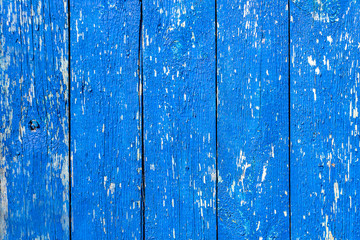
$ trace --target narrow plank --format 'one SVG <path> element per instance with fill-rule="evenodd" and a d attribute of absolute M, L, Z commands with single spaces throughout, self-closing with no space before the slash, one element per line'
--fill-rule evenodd
<path fill-rule="evenodd" d="M 288 20 L 287 1 L 283 0 L 272 1 L 258 0 L 249 1 L 241 0 L 234 1 L 220 0 L 217 8 L 218 30 L 218 127 L 218 230 L 219 239 L 289 239 L 289 204 L 288 163 L 289 157 L 288 136 L 289 130 L 288 105 Z"/>
<path fill-rule="evenodd" d="M 183 1 L 177 0 L 164 2 L 159 0 L 143 2 L 143 73 L 145 170 L 145 239 L 215 239 L 216 235 L 216 124 L 215 75 L 215 1 Z"/>
<path fill-rule="evenodd" d="M 138 92 L 139 86 L 138 64 L 139 46 L 140 4 L 138 0 L 105 1 L 105 0 L 88 1 L 72 0 L 71 5 L 71 142 L 72 166 L 72 188 L 71 192 L 72 206 L 72 239 L 141 239 L 141 157 L 140 124 L 139 113 L 140 109 Z"/>
<path fill-rule="evenodd" d="M 360 239 L 360 223 L 357 212 L 359 207 L 358 187 L 360 183 L 359 174 L 360 167 L 359 163 L 358 100 L 359 81 L 360 71 L 359 66 L 360 19 L 359 2 L 347 0 L 334 0 L 322 2 L 306 1 L 294 1 L 290 6 L 292 19 L 291 24 L 291 139 L 292 146 L 291 157 L 291 183 L 292 239 Z"/>
<path fill-rule="evenodd" d="M 0 114 L 1 118 L 0 133 L 0 184 L 1 188 L 0 203 L 0 239 L 69 239 L 69 188 L 68 175 L 69 171 L 68 160 L 68 37 L 67 21 L 68 17 L 66 1 L 40 0 L 36 1 L 24 0 L 5 0 L 0 3 L 1 20 L 0 71 Z"/>

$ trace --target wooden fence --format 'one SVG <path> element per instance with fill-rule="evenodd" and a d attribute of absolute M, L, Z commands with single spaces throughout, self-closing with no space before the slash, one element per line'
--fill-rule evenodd
<path fill-rule="evenodd" d="M 360 239 L 360 196 L 360 184 L 358 96 L 360 73 L 360 2 L 354 0 L 165 0 L 1 0 L 0 5 L 1 20 L 0 71 L 0 239 L 252 239 L 256 240 L 287 239 Z"/>

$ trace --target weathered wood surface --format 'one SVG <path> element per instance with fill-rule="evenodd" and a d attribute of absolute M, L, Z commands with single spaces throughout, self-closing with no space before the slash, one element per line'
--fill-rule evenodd
<path fill-rule="evenodd" d="M 359 145 L 358 117 L 359 59 L 360 26 L 359 21 L 359 2 L 347 0 L 331 0 L 327 1 L 296 1 L 290 5 L 291 17 L 291 136 L 292 149 L 291 156 L 291 183 L 292 239 L 360 239 L 360 222 L 358 213 L 359 201 L 358 193 L 360 184 L 359 173 L 358 151 Z"/>
<path fill-rule="evenodd" d="M 81 1 L 73 0 L 71 4 L 71 65 L 71 138 L 72 172 L 71 204 L 72 212 L 72 239 L 141 239 L 141 151 L 140 124 L 139 77 L 138 73 L 139 49 L 140 4 L 138 0 L 121 1 Z"/>
<path fill-rule="evenodd" d="M 355 0 L 281 0 L 191 1 L 85 0 L 56 1 L 2 0 L 0 4 L 0 94 L 0 239 L 145 239 L 360 239 L 360 221 L 358 215 L 358 189 L 360 185 L 358 157 L 359 140 L 358 121 L 359 48 L 360 44 L 359 3 Z"/>
<path fill-rule="evenodd" d="M 288 20 L 287 1 L 282 0 L 274 1 L 233 1 L 219 0 L 217 9 L 218 31 L 217 51 L 218 65 L 218 167 L 219 171 L 218 188 L 218 230 L 219 239 L 289 239 L 289 203 L 288 166 L 289 144 L 288 93 Z"/>
<path fill-rule="evenodd" d="M 144 140 L 145 168 L 145 239 L 214 239 L 216 235 L 216 132 L 215 49 L 215 1 L 170 1 L 166 2 L 156 1 L 143 1 L 143 31 L 142 46 L 143 62 Z"/>
<path fill-rule="evenodd" d="M 15 0 L 13 1 L 1 1 L 0 8 L 1 17 L 0 56 L 0 115 L 1 119 L 0 132 L 0 184 L 1 188 L 0 203 L 0 239 L 69 239 L 69 214 L 68 147 L 68 74 L 67 68 L 68 62 L 68 22 L 67 1 L 43 1 Z"/>

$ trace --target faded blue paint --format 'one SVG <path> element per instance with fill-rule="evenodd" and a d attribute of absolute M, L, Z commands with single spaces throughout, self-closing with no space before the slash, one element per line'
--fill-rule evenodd
<path fill-rule="evenodd" d="M 72 190 L 71 194 L 72 206 L 72 239 L 141 239 L 141 152 L 138 60 L 140 12 L 140 5 L 138 0 L 120 1 L 93 1 L 73 0 L 71 6 L 71 120 Z"/>
<path fill-rule="evenodd" d="M 291 0 L 289 20 L 288 0 L 155 1 L 122 0 L 71 0 L 69 17 L 67 1 L 0 0 L 1 26 L 0 72 L 0 239 L 69 239 L 71 233 L 73 239 L 171 239 L 360 239 L 360 231 L 358 187 L 360 183 L 359 170 L 358 90 L 360 75 L 359 57 L 360 41 L 359 7 L 356 0 Z M 69 149 L 71 154 L 72 169 L 69 169 Z M 289 135 L 292 145 L 289 153 Z"/>
<path fill-rule="evenodd" d="M 341 19 L 344 13 L 345 13 L 348 6 L 349 2 L 353 2 L 355 0 L 292 0 L 292 2 L 296 4 L 297 8 L 303 10 L 302 14 L 307 15 L 305 14 L 310 14 L 314 20 L 316 20 L 328 22 L 332 22 L 339 21 L 340 17 Z"/>
<path fill-rule="evenodd" d="M 215 1 L 159 1 L 143 1 L 143 44 L 144 120 L 145 177 L 146 184 L 145 191 L 145 239 L 214 239 L 216 235 L 216 131 L 215 50 Z"/>
<path fill-rule="evenodd" d="M 67 69 L 68 51 L 67 6 L 66 1 L 46 1 L 14 0 L 12 1 L 1 1 L 0 10 L 1 15 L 0 76 L 0 185 L 1 189 L 0 202 L 0 239 L 69 239 L 68 156 L 68 75 Z"/>
<path fill-rule="evenodd" d="M 288 164 L 289 159 L 288 134 L 289 123 L 288 114 L 288 20 L 287 1 L 282 0 L 274 1 L 233 1 L 219 0 L 217 10 L 218 18 L 218 76 L 218 167 L 219 171 L 218 188 L 218 230 L 219 239 L 289 239 L 289 192 L 288 177 L 289 173 Z"/>
<path fill-rule="evenodd" d="M 354 1 L 339 1 L 345 9 L 342 14 L 338 15 L 338 21 L 314 21 L 311 16 L 294 4 L 290 5 L 292 19 L 290 33 L 291 31 L 291 141 L 292 145 L 291 160 L 291 194 L 292 224 L 292 239 L 360 239 L 360 221 L 357 213 L 360 199 L 358 195 L 360 186 L 359 165 L 358 98 L 360 66 L 359 65 L 360 19 L 359 5 Z"/>

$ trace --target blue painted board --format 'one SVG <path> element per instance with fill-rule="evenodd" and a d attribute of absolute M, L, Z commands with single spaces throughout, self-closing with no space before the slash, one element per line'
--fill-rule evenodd
<path fill-rule="evenodd" d="M 358 217 L 359 156 L 358 103 L 360 31 L 358 4 L 356 0 L 292 0 L 289 7 L 286 0 L 187 1 L 85 0 L 65 1 L 3 0 L 0 5 L 1 24 L 0 69 L 0 239 L 70 239 L 99 239 L 291 239 L 360 239 L 360 221 Z"/>
<path fill-rule="evenodd" d="M 99 0 L 94 1 L 72 0 L 70 8 L 71 14 L 71 114 L 71 134 L 72 180 L 71 196 L 72 204 L 72 239 L 141 239 L 141 157 L 139 79 L 138 67 L 139 53 L 140 3 L 136 0 L 107 1 Z"/>
<path fill-rule="evenodd" d="M 217 56 L 218 72 L 217 76 L 218 92 L 218 229 L 218 239 L 289 239 L 289 186 L 288 179 L 289 171 L 288 164 L 289 159 L 288 74 L 288 20 L 287 1 L 282 0 L 270 1 L 257 0 L 253 1 L 245 1 L 241 0 L 233 1 L 219 0 L 217 4 L 218 31 L 217 38 Z"/>
<path fill-rule="evenodd" d="M 145 239 L 216 239 L 216 138 L 215 43 L 215 1 L 143 1 L 142 58 L 143 81 L 144 141 L 145 169 Z"/>
<path fill-rule="evenodd" d="M 360 199 L 358 195 L 360 183 L 359 144 L 358 94 L 360 70 L 359 62 L 360 22 L 359 2 L 350 0 L 306 1 L 293 1 L 290 6 L 291 16 L 291 92 L 291 179 L 292 239 L 360 239 L 360 220 L 358 216 L 359 203 Z"/>
<path fill-rule="evenodd" d="M 55 1 L 3 0 L 0 6 L 0 16 L 1 20 L 0 29 L 1 34 L 0 47 L 0 188 L 0 239 L 69 239 L 69 191 L 68 122 L 68 23 L 67 1 Z"/>

